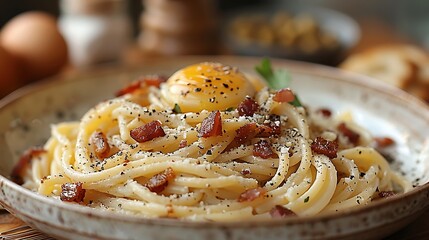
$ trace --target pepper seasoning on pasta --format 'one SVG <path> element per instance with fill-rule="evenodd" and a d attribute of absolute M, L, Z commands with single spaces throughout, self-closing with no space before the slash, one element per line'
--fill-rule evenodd
<path fill-rule="evenodd" d="M 206 62 L 190 66 L 178 71 L 167 80 L 153 76 L 144 78 L 121 90 L 116 98 L 100 103 L 85 114 L 80 121 L 60 123 L 52 126 L 52 135 L 43 148 L 35 154 L 25 171 L 18 171 L 24 186 L 48 197 L 76 200 L 89 207 L 152 218 L 165 217 L 206 221 L 237 221 L 245 219 L 255 220 L 274 217 L 305 216 L 338 211 L 369 203 L 379 195 L 387 196 L 392 192 L 405 192 L 411 189 L 411 184 L 397 173 L 391 170 L 386 160 L 370 146 L 371 139 L 366 131 L 354 123 L 326 114 L 328 110 L 306 112 L 306 108 L 290 104 L 296 96 L 290 89 L 272 90 L 267 87 L 255 90 L 255 85 L 235 67 Z"/>

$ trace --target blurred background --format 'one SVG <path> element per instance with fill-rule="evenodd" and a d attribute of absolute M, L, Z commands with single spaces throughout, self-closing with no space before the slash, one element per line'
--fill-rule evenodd
<path fill-rule="evenodd" d="M 0 1 L 0 96 L 4 96 L 23 85 L 65 72 L 84 71 L 100 65 L 113 64 L 137 65 L 154 57 L 178 55 L 212 54 L 275 57 L 324 64 L 371 76 L 403 89 L 429 102 L 429 58 L 427 52 L 429 45 L 429 0 L 396 1 L 382 0 L 365 1 L 355 0 L 277 0 L 124 0 L 21 0 L 17 1 Z"/>

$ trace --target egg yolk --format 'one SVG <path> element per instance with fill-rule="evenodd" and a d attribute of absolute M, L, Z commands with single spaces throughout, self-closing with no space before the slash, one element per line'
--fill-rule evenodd
<path fill-rule="evenodd" d="M 213 111 L 214 110 L 225 110 L 229 108 L 235 108 L 244 100 L 246 96 L 253 96 L 255 92 L 253 85 L 237 68 L 218 63 L 207 62 L 189 66 L 180 70 L 173 74 L 161 88 L 161 97 L 172 109 L 177 103 L 183 112 L 199 112 L 203 110 Z"/>

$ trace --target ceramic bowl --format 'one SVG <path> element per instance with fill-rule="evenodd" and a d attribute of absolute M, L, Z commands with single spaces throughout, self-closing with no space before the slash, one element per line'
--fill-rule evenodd
<path fill-rule="evenodd" d="M 293 80 L 292 86 L 305 104 L 315 107 L 328 107 L 337 111 L 351 111 L 357 122 L 367 128 L 375 135 L 391 135 L 397 143 L 393 153 L 397 161 L 391 166 L 401 172 L 416 186 L 412 191 L 374 202 L 367 206 L 334 214 L 255 222 L 246 221 L 231 223 L 199 222 L 183 221 L 171 219 L 147 219 L 99 211 L 74 204 L 65 203 L 44 197 L 23 188 L 10 181 L 8 177 L 12 167 L 23 150 L 31 146 L 42 144 L 49 137 L 49 125 L 56 122 L 79 118 L 87 110 L 98 102 L 112 97 L 117 89 L 141 74 L 169 74 L 187 65 L 207 60 L 220 62 L 240 67 L 245 72 L 254 73 L 253 67 L 260 62 L 260 58 L 222 57 L 183 57 L 152 61 L 135 68 L 110 70 L 51 80 L 21 89 L 1 101 L 0 112 L 0 203 L 8 210 L 32 226 L 55 237 L 66 239 L 204 239 L 210 240 L 215 239 L 231 240 L 236 239 L 357 239 L 378 239 L 388 235 L 409 223 L 429 208 L 429 141 L 429 109 L 425 104 L 403 92 L 368 78 L 348 74 L 335 69 L 314 65 L 278 60 L 273 61 L 274 67 L 287 69 L 291 73 Z"/>
<path fill-rule="evenodd" d="M 235 54 L 250 56 L 268 56 L 331 65 L 335 65 L 343 60 L 346 53 L 356 45 L 360 38 L 360 26 L 352 17 L 335 10 L 321 7 L 285 3 L 280 1 L 276 4 L 270 5 L 267 7 L 261 7 L 246 9 L 240 9 L 239 11 L 231 13 L 227 16 L 224 25 L 225 30 L 223 34 L 223 40 L 225 47 Z M 310 52 L 303 51 L 295 45 L 290 47 L 282 46 L 275 44 L 265 46 L 254 42 L 246 42 L 233 32 L 231 26 L 238 19 L 244 17 L 261 16 L 267 19 L 280 12 L 284 12 L 296 16 L 311 16 L 322 31 L 328 33 L 337 40 L 339 46 L 329 49 L 323 48 Z"/>

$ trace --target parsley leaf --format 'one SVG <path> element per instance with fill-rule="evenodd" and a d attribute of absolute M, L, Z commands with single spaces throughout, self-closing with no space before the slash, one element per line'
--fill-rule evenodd
<path fill-rule="evenodd" d="M 299 99 L 297 95 L 295 93 L 295 97 L 293 101 L 289 102 L 290 104 L 296 107 L 301 107 L 303 106 Z"/>
<path fill-rule="evenodd" d="M 182 113 L 180 106 L 179 106 L 176 102 L 172 111 L 175 113 Z"/>
<path fill-rule="evenodd" d="M 281 69 L 273 70 L 270 60 L 267 58 L 263 58 L 260 64 L 255 66 L 255 70 L 264 78 L 270 88 L 276 90 L 286 88 L 290 85 L 291 81 L 291 77 L 289 73 L 289 72 L 286 71 Z M 295 93 L 295 98 L 294 100 L 289 103 L 295 107 L 299 107 L 303 106 L 299 99 L 297 95 Z"/>
<path fill-rule="evenodd" d="M 290 74 L 286 71 L 281 69 L 275 70 L 272 69 L 271 63 L 269 59 L 265 58 L 261 61 L 260 65 L 255 66 L 255 70 L 265 79 L 269 87 L 272 89 L 278 90 L 284 88 L 288 87 L 290 85 L 291 79 Z"/>
<path fill-rule="evenodd" d="M 310 197 L 308 196 L 304 199 L 304 203 L 307 203 L 308 202 Z"/>

